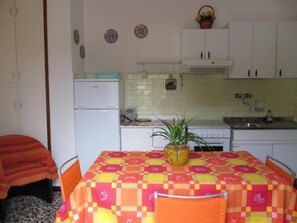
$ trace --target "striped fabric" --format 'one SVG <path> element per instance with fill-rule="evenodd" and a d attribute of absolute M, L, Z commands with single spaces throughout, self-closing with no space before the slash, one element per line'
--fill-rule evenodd
<path fill-rule="evenodd" d="M 8 190 L 12 186 L 20 186 L 41 180 L 48 178 L 49 179 L 56 179 L 58 176 L 57 172 L 57 168 L 48 150 L 38 141 L 34 138 L 22 135 L 7 135 L 0 137 L 0 199 L 6 198 Z"/>

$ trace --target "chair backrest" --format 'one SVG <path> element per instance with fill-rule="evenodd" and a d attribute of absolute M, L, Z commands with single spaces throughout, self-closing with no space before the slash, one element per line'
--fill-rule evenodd
<path fill-rule="evenodd" d="M 226 214 L 227 202 L 227 197 L 228 193 L 225 192 L 218 194 L 203 196 L 187 196 L 171 195 L 155 192 L 154 196 L 155 198 L 155 223 L 178 223 L 182 222 L 193 223 L 224 223 Z"/>
<path fill-rule="evenodd" d="M 265 163 L 266 167 L 267 166 L 274 171 L 283 177 L 292 185 L 294 184 L 295 178 L 296 173 L 288 166 L 282 162 L 268 155 L 267 155 Z M 281 167 L 283 167 L 288 171 L 286 171 Z"/>
<path fill-rule="evenodd" d="M 63 201 L 65 201 L 69 196 L 82 177 L 78 156 L 76 156 L 72 158 L 63 163 L 59 169 L 59 178 L 61 190 Z M 70 166 L 63 171 L 63 168 L 67 166 L 69 165 L 71 165 Z"/>

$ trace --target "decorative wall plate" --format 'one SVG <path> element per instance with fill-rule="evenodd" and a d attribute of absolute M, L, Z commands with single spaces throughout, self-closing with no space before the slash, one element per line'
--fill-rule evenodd
<path fill-rule="evenodd" d="M 136 26 L 134 30 L 134 33 L 136 37 L 140 38 L 144 38 L 146 37 L 148 33 L 148 29 L 145 25 L 141 24 L 140 24 Z"/>
<path fill-rule="evenodd" d="M 85 49 L 84 45 L 81 45 L 80 48 L 80 54 L 81 58 L 85 58 Z"/>
<path fill-rule="evenodd" d="M 73 36 L 75 44 L 78 44 L 80 40 L 79 31 L 78 30 L 74 30 Z"/>
<path fill-rule="evenodd" d="M 111 43 L 112 43 L 116 42 L 118 38 L 118 34 L 116 30 L 112 29 L 109 29 L 105 32 L 104 37 L 106 41 L 106 42 Z"/>

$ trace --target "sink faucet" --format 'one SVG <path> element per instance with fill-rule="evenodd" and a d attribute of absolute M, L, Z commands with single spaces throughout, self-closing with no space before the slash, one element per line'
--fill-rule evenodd
<path fill-rule="evenodd" d="M 248 105 L 250 112 L 252 109 L 251 104 L 244 99 L 247 99 L 252 98 L 252 95 L 249 93 L 242 94 L 238 93 L 235 93 L 234 97 L 237 99 L 241 99 L 243 103 L 243 104 Z"/>

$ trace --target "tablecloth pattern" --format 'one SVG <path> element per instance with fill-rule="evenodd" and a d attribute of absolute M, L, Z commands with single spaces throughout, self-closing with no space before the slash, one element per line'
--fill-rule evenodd
<path fill-rule="evenodd" d="M 100 222 L 107 223 L 111 222 L 128 223 L 154 223 L 154 205 L 153 194 L 155 190 L 164 193 L 183 195 L 202 195 L 218 193 L 222 191 L 228 191 L 228 200 L 226 222 L 235 223 L 270 223 L 297 222 L 297 191 L 283 179 L 246 151 L 222 152 L 190 152 L 190 160 L 184 167 L 172 167 L 168 162 L 164 151 L 136 152 L 124 152 L 104 151 L 96 160 L 71 195 L 57 212 L 56 222 Z"/>

